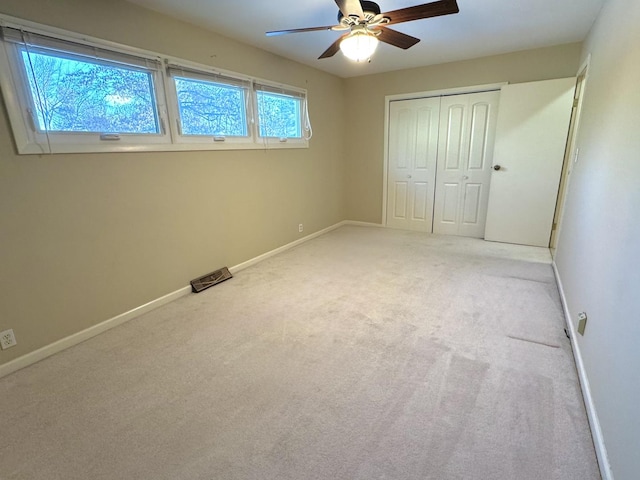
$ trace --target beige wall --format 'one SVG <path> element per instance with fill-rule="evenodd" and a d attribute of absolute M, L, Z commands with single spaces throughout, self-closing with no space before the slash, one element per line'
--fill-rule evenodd
<path fill-rule="evenodd" d="M 564 218 L 560 232 L 556 261 L 570 311 L 570 319 L 575 329 L 578 312 L 587 312 L 588 320 L 585 335 L 576 337 L 583 360 L 615 480 L 628 480 L 640 478 L 640 359 L 640 191 L 640 138 L 638 134 L 640 103 L 640 3 L 636 0 L 608 0 L 585 43 L 581 58 L 591 57 L 577 141 L 580 153 L 570 177 Z"/>
<path fill-rule="evenodd" d="M 390 95 L 504 82 L 516 83 L 574 76 L 578 70 L 581 44 L 576 43 L 488 57 L 472 60 L 354 78 L 346 79 L 347 122 L 349 126 L 346 142 L 347 156 L 347 217 L 353 220 L 380 223 L 382 219 L 384 118 L 385 96 Z"/>
<path fill-rule="evenodd" d="M 302 237 L 297 225 L 304 222 L 306 235 L 345 219 L 344 198 L 343 114 L 343 80 L 336 77 L 229 40 L 212 33 L 117 0 L 1 0 L 0 9 L 2 13 L 170 55 L 308 89 L 314 133 L 309 149 L 233 151 L 50 155 L 16 155 L 4 106 L 0 105 L 0 331 L 13 327 L 19 345 L 0 353 L 1 364 L 188 285 L 189 280 L 225 265 L 232 266 Z"/>

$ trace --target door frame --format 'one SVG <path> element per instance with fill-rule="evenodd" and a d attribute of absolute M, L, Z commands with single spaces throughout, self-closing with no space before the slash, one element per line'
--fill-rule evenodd
<path fill-rule="evenodd" d="M 571 118 L 561 176 L 558 189 L 558 194 L 549 244 L 550 251 L 553 259 L 555 257 L 561 233 L 567 193 L 570 185 L 570 176 L 574 169 L 579 159 L 579 147 L 577 143 L 583 104 L 589 76 L 589 70 L 591 59 L 591 54 L 588 54 L 587 58 L 580 67 L 576 76 L 576 91 L 574 95 L 578 94 L 577 105 L 574 105 Z M 578 93 L 577 88 L 580 83 L 580 90 Z"/>
<path fill-rule="evenodd" d="M 381 224 L 387 228 L 387 211 L 388 165 L 389 131 L 390 109 L 390 103 L 393 101 L 408 100 L 432 97 L 436 97 L 458 95 L 498 90 L 509 82 L 499 82 L 501 83 L 486 84 L 471 86 L 436 90 L 390 95 L 385 96 L 384 128 L 383 157 L 383 176 L 382 215 Z"/>

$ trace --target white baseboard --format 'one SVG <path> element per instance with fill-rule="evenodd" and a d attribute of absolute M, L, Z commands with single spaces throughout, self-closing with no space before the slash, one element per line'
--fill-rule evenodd
<path fill-rule="evenodd" d="M 80 343 L 154 309 L 171 302 L 192 292 L 190 286 L 177 290 L 129 311 L 113 317 L 98 324 L 64 338 L 24 355 L 4 364 L 0 365 L 0 378 L 10 374 L 18 370 L 33 364 L 70 347 Z"/>
<path fill-rule="evenodd" d="M 68 348 L 80 343 L 130 320 L 191 293 L 191 285 L 177 290 L 129 311 L 106 320 L 98 324 L 59 340 L 53 343 L 19 357 L 0 366 L 0 378 L 26 367 Z M 343 225 L 379 226 L 375 224 L 368 224 L 361 222 L 342 221 L 331 226 L 242 263 L 229 268 L 232 274 L 258 263 L 264 260 L 338 228 Z"/>
<path fill-rule="evenodd" d="M 380 223 L 374 223 L 358 221 L 347 220 L 347 221 L 342 222 L 342 224 L 347 225 L 359 226 L 368 227 L 372 227 L 385 228 L 386 226 Z"/>
<path fill-rule="evenodd" d="M 318 237 L 338 228 L 343 225 L 347 224 L 347 221 L 342 221 L 317 232 L 308 235 L 304 237 L 289 243 L 270 251 L 248 260 L 235 266 L 229 268 L 230 272 L 233 274 L 258 263 L 264 260 L 297 246 L 310 240 Z"/>
<path fill-rule="evenodd" d="M 563 308 L 567 329 L 570 335 L 573 353 L 577 369 L 584 401 L 591 430 L 596 454 L 601 474 L 603 480 L 614 480 L 613 474 L 611 470 L 597 412 L 592 397 L 588 378 L 577 339 L 578 334 L 573 327 L 572 318 L 569 310 L 562 283 L 555 261 L 552 264 L 554 274 L 558 287 Z"/>
<path fill-rule="evenodd" d="M 262 261 L 299 245 L 305 242 L 323 235 L 340 227 L 345 225 L 349 225 L 371 227 L 384 227 L 380 224 L 363 222 L 357 221 L 345 220 L 314 233 L 308 235 L 302 238 L 289 243 L 270 251 L 253 258 L 235 266 L 228 268 L 232 274 L 254 265 Z"/>

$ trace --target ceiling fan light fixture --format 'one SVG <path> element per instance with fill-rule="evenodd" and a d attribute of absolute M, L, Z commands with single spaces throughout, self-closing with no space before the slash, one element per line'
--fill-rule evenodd
<path fill-rule="evenodd" d="M 375 51 L 379 42 L 377 37 L 372 33 L 362 30 L 356 30 L 344 38 L 340 43 L 340 49 L 345 56 L 349 59 L 356 62 L 368 61 Z"/>

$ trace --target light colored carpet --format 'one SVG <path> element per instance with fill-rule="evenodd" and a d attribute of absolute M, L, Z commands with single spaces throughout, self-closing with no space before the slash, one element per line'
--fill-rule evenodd
<path fill-rule="evenodd" d="M 245 480 L 378 479 L 587 480 L 600 478 L 549 257 L 546 249 L 348 225 L 238 273 L 234 278 L 199 294 L 191 295 L 0 380 L 0 479 L 214 479 Z"/>

